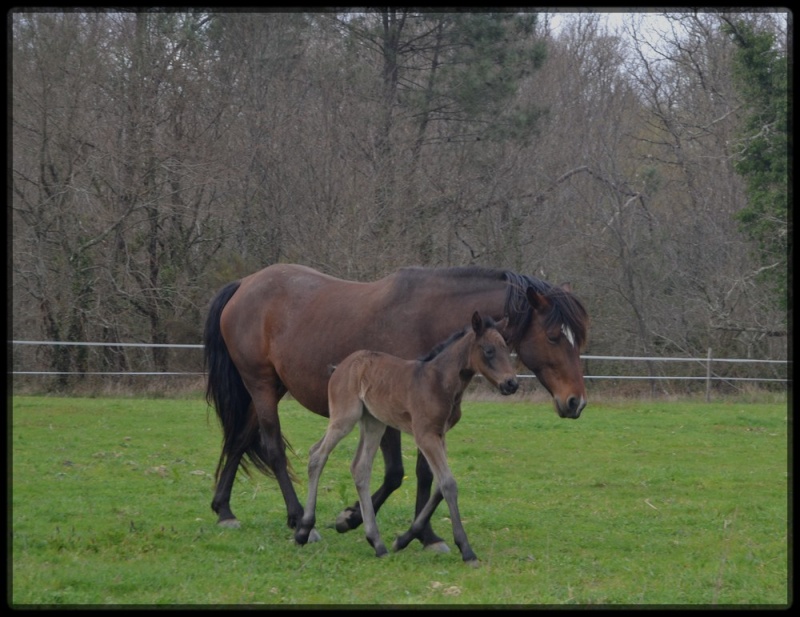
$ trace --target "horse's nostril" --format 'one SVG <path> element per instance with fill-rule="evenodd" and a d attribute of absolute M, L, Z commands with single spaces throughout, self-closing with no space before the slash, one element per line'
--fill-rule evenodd
<path fill-rule="evenodd" d="M 574 396 L 570 396 L 567 400 L 567 409 L 570 416 L 571 417 L 575 418 L 579 417 L 581 412 L 585 406 L 585 400 L 581 397 Z"/>
<path fill-rule="evenodd" d="M 514 378 L 510 378 L 502 385 L 501 391 L 507 394 L 512 394 L 516 392 L 519 386 L 518 381 Z"/>

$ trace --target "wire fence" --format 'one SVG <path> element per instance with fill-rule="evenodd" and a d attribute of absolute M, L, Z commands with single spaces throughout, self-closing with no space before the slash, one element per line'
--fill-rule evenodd
<path fill-rule="evenodd" d="M 69 378 L 106 377 L 200 377 L 204 375 L 202 359 L 202 344 L 163 344 L 141 343 L 40 341 L 11 340 L 9 344 L 11 348 L 11 376 L 56 377 L 63 381 Z M 704 382 L 707 399 L 714 385 L 726 384 L 730 386 L 738 382 L 757 382 L 782 388 L 791 382 L 790 375 L 791 361 L 747 358 L 714 358 L 710 348 L 705 358 L 689 357 L 665 357 L 582 355 L 585 380 L 601 382 L 625 382 L 648 381 L 653 388 L 657 382 Z M 48 348 L 58 349 L 68 347 L 83 348 L 82 352 L 64 356 L 60 366 L 53 352 L 42 352 Z M 162 355 L 157 369 L 152 352 L 135 354 L 134 350 L 148 350 L 159 349 Z M 536 377 L 528 372 L 517 376 L 522 380 Z M 179 350 L 196 350 L 189 353 Z"/>

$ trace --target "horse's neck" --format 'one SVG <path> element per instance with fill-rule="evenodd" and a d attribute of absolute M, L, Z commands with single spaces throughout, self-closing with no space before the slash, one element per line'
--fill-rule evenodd
<path fill-rule="evenodd" d="M 471 278 L 462 278 L 443 276 L 428 276 L 410 291 L 403 289 L 404 293 L 418 294 L 418 299 L 423 298 L 430 302 L 437 307 L 437 313 L 439 317 L 450 314 L 459 315 L 460 320 L 463 307 L 469 306 L 479 310 L 483 314 L 501 319 L 505 302 L 507 283 L 501 280 L 481 277 Z"/>

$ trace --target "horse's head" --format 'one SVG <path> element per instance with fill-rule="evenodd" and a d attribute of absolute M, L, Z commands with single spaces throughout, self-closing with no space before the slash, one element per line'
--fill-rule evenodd
<path fill-rule="evenodd" d="M 517 391 L 519 385 L 507 345 L 501 331 L 506 325 L 506 318 L 496 325 L 491 319 L 484 319 L 476 310 L 472 317 L 472 327 L 475 338 L 470 350 L 470 366 L 482 375 L 504 395 L 512 394 Z"/>
<path fill-rule="evenodd" d="M 539 289 L 526 285 L 525 294 L 531 309 L 529 317 L 518 323 L 519 331 L 511 335 L 522 364 L 530 369 L 553 397 L 557 412 L 561 418 L 578 418 L 586 404 L 586 396 L 580 356 L 580 352 L 587 338 L 588 316 L 582 304 L 571 292 L 569 284 Z"/>

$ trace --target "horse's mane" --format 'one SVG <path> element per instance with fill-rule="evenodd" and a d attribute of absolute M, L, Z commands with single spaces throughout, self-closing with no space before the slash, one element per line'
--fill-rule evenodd
<path fill-rule="evenodd" d="M 468 266 L 461 266 L 433 268 L 414 266 L 401 268 L 398 273 L 403 276 L 412 279 L 416 277 L 421 277 L 438 276 L 448 278 L 484 278 L 492 280 L 502 280 L 505 271 L 500 269 L 474 265 Z"/>
<path fill-rule="evenodd" d="M 462 329 L 453 333 L 446 339 L 435 346 L 426 354 L 418 358 L 418 361 L 423 362 L 429 362 L 458 340 L 464 337 L 468 332 L 472 330 L 472 326 L 468 325 Z M 484 328 L 496 328 L 497 324 L 493 318 L 487 316 L 483 316 Z"/>
<path fill-rule="evenodd" d="M 509 318 L 509 330 L 512 334 L 509 342 L 512 348 L 517 346 L 528 327 L 532 318 L 531 306 L 526 297 L 527 289 L 532 288 L 538 293 L 543 295 L 550 303 L 551 309 L 545 318 L 545 328 L 549 329 L 562 323 L 571 330 L 574 335 L 575 344 L 578 349 L 582 348 L 586 342 L 588 322 L 588 315 L 582 303 L 575 295 L 561 287 L 531 276 L 518 274 L 507 270 L 504 275 L 509 284 L 507 290 L 505 305 L 505 312 Z"/>
<path fill-rule="evenodd" d="M 455 280 L 460 279 L 496 281 L 505 280 L 508 284 L 503 312 L 509 317 L 508 330 L 511 334 L 510 344 L 512 348 L 516 348 L 530 324 L 532 317 L 531 306 L 527 299 L 526 292 L 530 287 L 549 301 L 551 309 L 545 319 L 545 328 L 551 328 L 562 323 L 572 331 L 576 345 L 580 350 L 587 340 L 588 315 L 582 303 L 575 295 L 561 287 L 532 276 L 520 274 L 512 271 L 473 265 L 442 268 L 428 268 L 412 267 L 400 269 L 400 273 L 407 284 L 419 277 L 437 276 Z M 433 350 L 424 357 L 431 356 Z"/>

